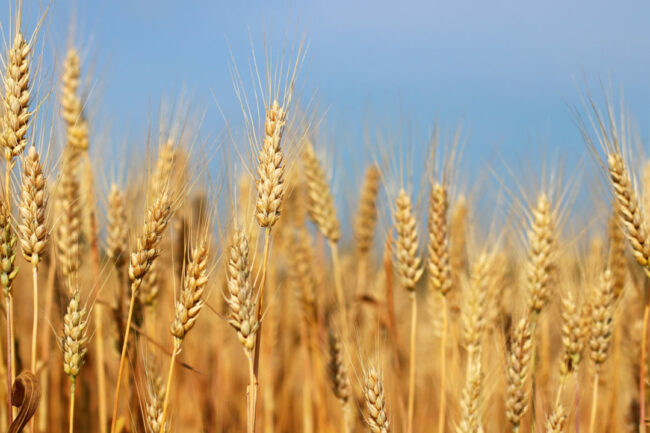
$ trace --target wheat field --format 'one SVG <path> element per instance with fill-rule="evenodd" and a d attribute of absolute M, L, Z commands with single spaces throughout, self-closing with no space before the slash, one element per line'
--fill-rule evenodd
<path fill-rule="evenodd" d="M 18 2 L 9 23 L 3 23 L 7 46 L 3 52 L 0 141 L 4 156 L 0 226 L 0 283 L 3 293 L 0 347 L 0 432 L 186 432 L 309 433 L 332 432 L 646 432 L 649 365 L 647 341 L 650 306 L 650 240 L 646 218 L 650 208 L 650 173 L 627 112 L 606 90 L 602 99 L 585 90 L 584 104 L 571 110 L 589 162 L 577 169 L 594 172 L 593 198 L 577 198 L 580 183 L 593 179 L 563 172 L 558 161 L 520 175 L 509 167 L 488 169 L 489 188 L 470 184 L 464 170 L 463 133 L 435 123 L 428 139 L 414 147 L 379 139 L 357 160 L 344 162 L 359 175 L 333 178 L 348 168 L 336 168 L 319 109 L 299 92 L 308 50 L 300 38 L 283 54 L 258 63 L 252 87 L 234 67 L 233 86 L 243 112 L 242 121 L 214 139 L 202 138 L 196 116 L 182 103 L 154 118 L 144 146 L 115 146 L 115 157 L 108 162 L 96 149 L 106 141 L 89 108 L 88 83 L 96 79 L 84 68 L 83 47 L 70 42 L 55 65 L 47 65 L 38 47 L 47 10 L 33 29 L 21 21 L 22 3 Z M 222 161 L 216 173 L 209 161 Z"/>

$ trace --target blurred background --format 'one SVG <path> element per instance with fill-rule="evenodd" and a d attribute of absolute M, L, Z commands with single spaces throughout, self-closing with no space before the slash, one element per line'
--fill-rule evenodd
<path fill-rule="evenodd" d="M 571 114 L 571 106 L 580 106 L 587 87 L 599 98 L 602 86 L 613 89 L 615 96 L 623 92 L 641 138 L 647 135 L 646 119 L 650 113 L 650 31 L 650 2 L 565 1 L 529 2 L 505 1 L 407 1 L 399 3 L 373 0 L 312 2 L 131 0 L 53 1 L 45 25 L 45 57 L 53 55 L 59 65 L 70 37 L 69 22 L 77 22 L 73 42 L 82 48 L 86 63 L 93 64 L 97 86 L 94 102 L 100 117 L 108 120 L 113 138 L 121 141 L 125 133 L 141 136 L 163 97 L 173 100 L 184 92 L 197 110 L 205 110 L 204 129 L 214 136 L 224 128 L 224 118 L 235 122 L 241 111 L 233 86 L 231 66 L 237 64 L 245 77 L 253 45 L 261 58 L 264 35 L 277 47 L 305 36 L 309 48 L 300 76 L 303 101 L 313 100 L 327 117 L 331 138 L 339 148 L 354 149 L 363 147 L 364 132 L 378 123 L 396 131 L 404 121 L 416 126 L 421 138 L 412 140 L 415 147 L 422 146 L 436 119 L 451 128 L 461 123 L 465 131 L 465 160 L 475 169 L 498 153 L 509 162 L 512 155 L 525 156 L 533 145 L 547 153 L 560 152 L 569 166 L 587 153 Z M 48 2 L 24 0 L 28 20 L 33 24 Z M 2 22 L 7 22 L 9 7 L 0 8 Z"/>

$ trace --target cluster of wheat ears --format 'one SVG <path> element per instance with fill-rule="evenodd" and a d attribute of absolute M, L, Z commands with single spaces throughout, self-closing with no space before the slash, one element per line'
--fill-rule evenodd
<path fill-rule="evenodd" d="M 44 66 L 35 60 L 34 48 L 39 27 L 25 39 L 18 6 L 3 64 L 0 143 L 6 162 L 0 209 L 0 283 L 4 297 L 0 374 L 7 382 L 0 390 L 0 431 L 61 432 L 65 431 L 130 432 L 208 431 L 287 432 L 412 432 L 559 431 L 617 432 L 646 430 L 650 253 L 646 215 L 650 210 L 650 171 L 646 169 L 637 186 L 626 118 L 606 102 L 604 111 L 589 103 L 576 122 L 604 180 L 599 196 L 607 225 L 588 215 L 582 232 L 568 235 L 567 210 L 573 191 L 553 176 L 535 179 L 536 189 L 509 192 L 512 224 L 490 224 L 478 211 L 476 194 L 463 194 L 459 181 L 459 143 L 434 134 L 419 187 L 405 168 L 392 169 L 378 151 L 364 170 L 363 179 L 341 189 L 353 203 L 354 220 L 349 229 L 343 224 L 316 129 L 292 97 L 304 50 L 286 64 L 268 68 L 260 98 L 246 98 L 243 87 L 235 86 L 244 110 L 244 136 L 225 157 L 244 166 L 241 175 L 226 170 L 216 179 L 206 175 L 205 157 L 225 148 L 197 147 L 199 130 L 184 119 L 161 120 L 160 133 L 149 138 L 147 161 L 135 164 L 124 178 L 100 178 L 104 161 L 91 157 L 97 129 L 90 120 L 79 51 L 70 45 L 47 98 L 35 97 L 34 82 Z M 56 108 L 50 119 L 43 112 L 45 98 Z"/>

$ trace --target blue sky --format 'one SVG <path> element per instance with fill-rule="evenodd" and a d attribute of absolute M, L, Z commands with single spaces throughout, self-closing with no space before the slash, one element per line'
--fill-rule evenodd
<path fill-rule="evenodd" d="M 251 50 L 249 32 L 258 47 L 265 32 L 278 42 L 287 28 L 294 34 L 305 33 L 310 45 L 302 76 L 308 94 L 315 94 L 320 107 L 328 108 L 328 122 L 336 127 L 333 138 L 344 144 L 354 145 L 362 140 L 362 132 L 374 119 L 401 118 L 415 119 L 425 130 L 436 118 L 452 126 L 461 121 L 467 130 L 465 155 L 471 165 L 479 165 L 498 148 L 500 153 L 524 155 L 532 144 L 560 152 L 573 162 L 586 151 L 566 105 L 579 104 L 587 80 L 595 94 L 600 94 L 599 79 L 611 83 L 615 90 L 623 87 L 627 101 L 644 137 L 650 109 L 650 2 L 564 1 L 528 2 L 512 1 L 405 1 L 400 3 L 375 0 L 345 0 L 280 2 L 264 1 L 232 1 L 114 0 L 72 1 L 54 0 L 51 7 L 46 50 L 60 56 L 66 45 L 69 24 L 74 16 L 78 26 L 74 42 L 84 44 L 85 55 L 99 66 L 101 97 L 98 111 L 115 125 L 117 140 L 124 125 L 135 134 L 145 131 L 148 116 L 155 111 L 161 97 L 176 98 L 184 88 L 197 106 L 208 109 L 204 127 L 214 134 L 224 126 L 212 94 L 230 119 L 239 113 L 229 69 L 231 49 L 236 61 L 245 66 Z M 41 8 L 42 0 L 24 0 L 30 18 Z M 0 18 L 6 23 L 8 7 L 4 7 Z"/>

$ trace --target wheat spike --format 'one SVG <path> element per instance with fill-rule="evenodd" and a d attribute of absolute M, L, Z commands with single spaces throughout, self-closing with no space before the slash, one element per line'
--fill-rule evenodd
<path fill-rule="evenodd" d="M 16 237 L 11 226 L 11 218 L 5 201 L 1 199 L 0 204 L 0 282 L 4 291 L 5 297 L 11 295 L 12 291 L 12 283 L 18 272 L 18 268 L 15 264 L 16 252 Z"/>
<path fill-rule="evenodd" d="M 546 433 L 560 433 L 563 431 L 567 416 L 564 409 L 561 404 L 557 403 L 555 406 L 553 411 L 547 420 L 546 427 Z"/>
<path fill-rule="evenodd" d="M 193 328 L 198 317 L 200 311 L 205 302 L 202 297 L 208 281 L 208 272 L 207 268 L 208 260 L 208 242 L 204 239 L 200 243 L 191 253 L 189 261 L 187 265 L 179 299 L 176 304 L 176 308 L 175 317 L 170 329 L 172 334 L 179 343 L 184 339 L 186 334 Z"/>
<path fill-rule="evenodd" d="M 648 264 L 650 257 L 650 241 L 647 234 L 646 223 L 641 207 L 640 207 L 627 170 L 621 155 L 617 153 L 608 154 L 608 164 L 610 176 L 614 190 L 614 194 L 617 204 L 616 209 L 623 226 L 625 227 L 627 238 L 632 248 L 634 256 L 639 264 L 644 267 L 644 270 L 648 273 Z"/>
<path fill-rule="evenodd" d="M 421 259 L 418 255 L 418 237 L 415 217 L 413 215 L 411 201 L 408 195 L 404 190 L 400 190 L 396 203 L 394 218 L 395 220 L 395 229 L 397 233 L 396 245 L 395 249 L 399 275 L 403 287 L 409 291 L 413 292 L 418 281 L 422 275 L 423 271 L 421 264 Z"/>
<path fill-rule="evenodd" d="M 284 192 L 284 170 L 283 153 L 281 147 L 283 133 L 286 122 L 286 107 L 281 107 L 275 100 L 266 111 L 263 142 L 259 152 L 256 185 L 258 195 L 256 203 L 256 217 L 260 226 L 264 228 L 271 228 L 279 219 Z"/>
<path fill-rule="evenodd" d="M 9 162 L 15 157 L 21 154 L 26 146 L 28 125 L 32 114 L 29 110 L 30 97 L 29 82 L 29 55 L 31 48 L 24 38 L 21 32 L 17 31 L 13 41 L 13 45 L 9 52 L 4 79 L 5 94 L 3 101 L 3 132 L 1 136 L 5 159 Z"/>
<path fill-rule="evenodd" d="M 554 215 L 551 207 L 551 203 L 546 194 L 542 193 L 539 197 L 535 208 L 531 210 L 532 218 L 531 225 L 528 231 L 529 253 L 527 268 L 527 279 L 529 287 L 529 307 L 535 315 L 539 314 L 550 296 L 554 276 L 555 244 L 554 234 L 555 226 Z"/>
<path fill-rule="evenodd" d="M 582 357 L 582 353 L 584 345 L 584 327 L 582 314 L 583 314 L 571 292 L 568 292 L 566 296 L 562 299 L 562 308 L 561 313 L 562 317 L 561 336 L 563 347 L 563 356 L 561 366 L 561 374 L 565 375 L 574 371 L 578 368 Z"/>
<path fill-rule="evenodd" d="M 137 292 L 156 257 L 161 253 L 158 247 L 165 229 L 172 215 L 171 205 L 166 191 L 164 191 L 149 208 L 146 213 L 144 226 L 142 234 L 137 238 L 135 251 L 131 253 L 129 269 L 129 276 L 131 283 L 131 289 Z"/>
<path fill-rule="evenodd" d="M 596 289 L 593 294 L 591 306 L 591 329 L 589 341 L 590 352 L 590 356 L 595 365 L 598 370 L 606 359 L 613 328 L 613 292 L 611 274 L 607 269 L 602 276 L 602 281 Z"/>
<path fill-rule="evenodd" d="M 73 150 L 66 148 L 64 151 L 61 176 L 57 197 L 58 212 L 60 213 L 60 220 L 57 226 L 56 245 L 62 271 L 68 282 L 72 282 L 76 281 L 79 264 L 79 241 L 81 226 L 81 210 L 79 196 L 79 183 L 75 171 L 75 158 Z"/>
<path fill-rule="evenodd" d="M 487 255 L 483 253 L 480 255 L 472 269 L 471 276 L 470 289 L 467 298 L 466 308 L 463 309 L 464 334 L 466 347 L 470 357 L 477 352 L 481 344 L 485 322 L 485 313 L 488 284 L 488 277 L 490 262 Z"/>
<path fill-rule="evenodd" d="M 520 320 L 515 328 L 510 347 L 510 352 L 507 357 L 506 383 L 506 416 L 515 428 L 519 426 L 521 419 L 527 408 L 527 404 L 528 400 L 527 396 L 526 385 L 532 350 L 532 333 L 530 320 L 527 317 Z"/>
<path fill-rule="evenodd" d="M 377 198 L 379 190 L 380 174 L 379 168 L 375 165 L 371 165 L 366 171 L 360 194 L 358 212 L 355 221 L 355 236 L 357 243 L 357 250 L 359 255 L 363 256 L 367 255 L 372 246 L 377 219 Z"/>
<path fill-rule="evenodd" d="M 64 318 L 63 350 L 64 354 L 64 373 L 74 380 L 79 374 L 81 368 L 85 362 L 86 348 L 88 339 L 87 334 L 88 315 L 85 307 L 81 307 L 80 302 L 79 290 L 74 290 L 70 298 Z"/>
<path fill-rule="evenodd" d="M 237 331 L 238 338 L 247 353 L 252 353 L 255 346 L 256 333 L 259 326 L 255 309 L 255 303 L 250 275 L 249 250 L 248 242 L 244 230 L 236 230 L 233 235 L 232 243 L 230 247 L 227 268 L 227 284 L 228 290 L 227 301 L 230 308 L 228 323 Z"/>
<path fill-rule="evenodd" d="M 340 223 L 337 217 L 333 198 L 323 169 L 316 155 L 312 143 L 308 142 L 303 150 L 303 158 L 304 170 L 307 188 L 308 200 L 308 208 L 310 216 L 318 228 L 325 237 L 332 242 L 337 242 L 340 237 Z"/>
<path fill-rule="evenodd" d="M 329 352 L 330 356 L 329 369 L 329 375 L 333 390 L 335 395 L 344 407 L 346 405 L 350 396 L 350 388 L 346 369 L 344 361 L 343 350 L 343 346 L 339 336 L 337 334 L 330 330 L 329 335 Z"/>
<path fill-rule="evenodd" d="M 163 410 L 163 402 L 165 394 L 165 387 L 162 377 L 152 368 L 147 369 L 147 395 L 145 411 L 146 419 L 146 428 L 147 433 L 161 433 Z"/>
<path fill-rule="evenodd" d="M 371 365 L 364 373 L 363 393 L 365 398 L 367 412 L 366 421 L 369 428 L 372 433 L 390 433 L 389 422 L 386 410 L 386 404 L 382 380 L 376 368 Z"/>
<path fill-rule="evenodd" d="M 444 297 L 452 287 L 451 272 L 449 254 L 448 229 L 447 224 L 448 203 L 447 190 L 445 186 L 439 183 L 435 183 L 431 189 L 430 196 L 428 219 L 428 260 L 429 282 L 431 289 L 435 292 L 440 292 Z"/>
<path fill-rule="evenodd" d="M 23 163 L 23 170 L 21 196 L 19 210 L 21 221 L 19 227 L 23 257 L 34 265 L 38 264 L 44 254 L 46 246 L 47 230 L 45 223 L 47 199 L 46 183 L 39 157 L 35 147 L 31 146 Z"/>
<path fill-rule="evenodd" d="M 112 184 L 110 190 L 108 197 L 108 207 L 107 218 L 108 224 L 107 229 L 108 233 L 107 240 L 107 255 L 113 262 L 116 268 L 120 269 L 126 264 L 128 247 L 128 229 L 124 195 L 116 184 Z"/>
<path fill-rule="evenodd" d="M 477 433 L 482 432 L 480 409 L 480 400 L 482 384 L 482 376 L 481 363 L 478 356 L 470 364 L 468 368 L 468 373 L 463 391 L 461 403 L 461 420 L 457 429 L 458 433 Z"/>

